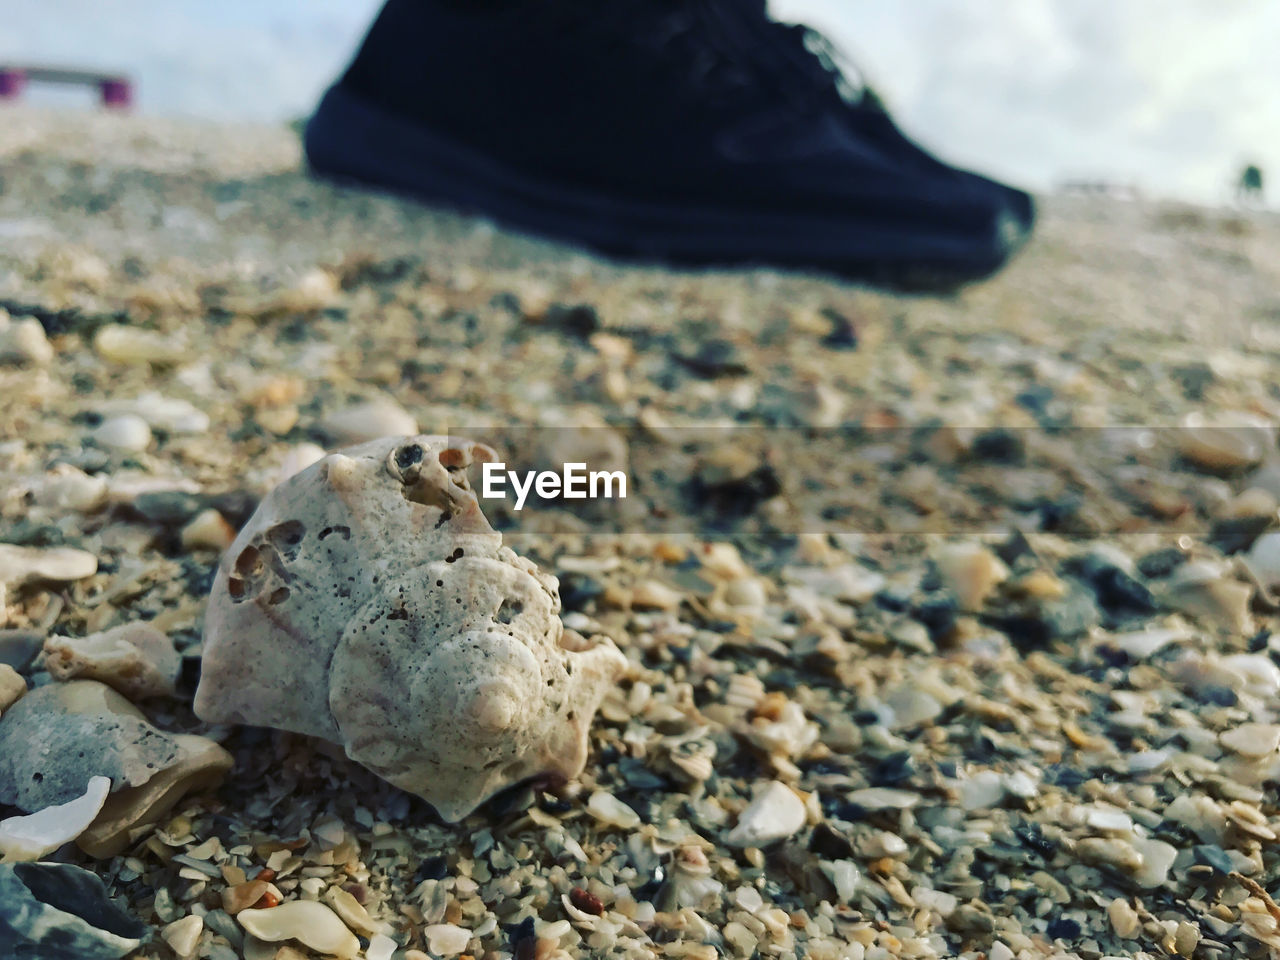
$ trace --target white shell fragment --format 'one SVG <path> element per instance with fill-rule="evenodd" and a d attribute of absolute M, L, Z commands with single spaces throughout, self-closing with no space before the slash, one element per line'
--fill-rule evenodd
<path fill-rule="evenodd" d="M 58 680 L 68 680 L 80 677 L 102 681 L 131 699 L 138 699 L 173 694 L 181 666 L 181 657 L 166 634 L 145 622 L 124 624 L 100 633 L 81 638 L 51 636 L 44 642 L 45 667 Z"/>
<path fill-rule="evenodd" d="M 97 557 L 85 551 L 67 547 L 41 548 L 0 543 L 0 582 L 15 587 L 41 582 L 68 582 L 91 576 L 97 571 Z"/>
<path fill-rule="evenodd" d="M 217 785 L 232 765 L 232 757 L 216 743 L 201 736 L 164 733 L 150 724 L 139 709 L 106 685 L 89 679 L 38 686 L 0 718 L 0 801 L 31 812 L 78 797 L 91 776 L 110 777 L 113 789 L 93 823 L 77 838 L 77 845 L 92 857 L 112 857 L 128 845 L 132 828 L 154 822 L 188 793 Z"/>
<path fill-rule="evenodd" d="M 89 780 L 85 793 L 79 797 L 66 803 L 48 807 L 28 816 L 11 817 L 0 822 L 0 855 L 6 861 L 25 861 L 38 860 L 46 854 L 79 837 L 92 823 L 102 808 L 110 789 L 110 779 L 95 775 Z"/>
<path fill-rule="evenodd" d="M 297 900 L 284 903 L 272 908 L 242 910 L 236 918 L 248 933 L 262 940 L 272 942 L 294 939 L 319 952 L 340 957 L 354 957 L 359 953 L 360 947 L 358 939 L 329 907 L 318 902 Z"/>
<path fill-rule="evenodd" d="M 195 955 L 204 927 L 203 917 L 195 914 L 190 914 L 163 927 L 160 932 L 162 938 L 178 956 L 184 960 Z"/>
<path fill-rule="evenodd" d="M 430 801 L 445 819 L 455 822 L 503 787 L 534 777 L 572 778 L 586 763 L 588 725 L 605 692 L 627 665 L 624 656 L 608 641 L 592 645 L 562 627 L 557 581 L 505 546 L 484 517 L 466 479 L 465 466 L 496 457 L 488 447 L 465 440 L 423 435 L 383 438 L 326 457 L 270 492 L 224 557 L 216 576 L 205 619 L 203 670 L 194 708 L 205 721 L 269 726 L 317 736 L 344 745 L 347 755 L 389 781 Z"/>
<path fill-rule="evenodd" d="M 754 799 L 742 812 L 736 825 L 726 838 L 728 845 L 744 847 L 759 847 L 790 836 L 799 831 L 805 824 L 806 814 L 804 803 L 794 791 L 779 781 L 770 781 L 756 788 Z"/>

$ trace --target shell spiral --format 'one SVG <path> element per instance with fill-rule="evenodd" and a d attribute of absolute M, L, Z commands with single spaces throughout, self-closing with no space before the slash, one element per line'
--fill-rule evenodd
<path fill-rule="evenodd" d="M 464 474 L 468 464 L 496 458 L 487 446 L 456 438 L 422 435 L 384 438 L 334 453 L 279 485 L 264 499 L 219 564 L 205 617 L 202 674 L 195 701 L 196 714 L 211 722 L 256 724 L 317 736 L 342 745 L 350 757 L 385 779 L 430 801 L 444 818 L 455 822 L 501 788 L 532 777 L 571 778 L 585 765 L 589 722 L 608 687 L 626 667 L 625 657 L 607 640 L 585 649 L 565 639 L 556 580 L 505 546 L 486 520 Z"/>

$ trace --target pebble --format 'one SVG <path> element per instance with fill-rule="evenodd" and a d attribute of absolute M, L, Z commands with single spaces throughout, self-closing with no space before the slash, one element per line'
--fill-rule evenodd
<path fill-rule="evenodd" d="M 641 819 L 633 809 L 610 793 L 603 791 L 595 791 L 587 801 L 587 810 L 595 819 L 604 824 L 628 830 L 640 825 Z"/>
<path fill-rule="evenodd" d="M 82 678 L 100 680 L 132 700 L 173 694 L 181 667 L 181 657 L 166 634 L 146 622 L 131 622 L 101 632 L 78 638 L 54 635 L 45 640 L 46 670 L 60 681 Z"/>
<path fill-rule="evenodd" d="M 1280 533 L 1268 533 L 1258 537 L 1244 558 L 1251 572 L 1264 587 L 1271 588 L 1280 585 Z"/>
<path fill-rule="evenodd" d="M 645 580 L 636 585 L 631 596 L 631 605 L 634 609 L 673 611 L 679 609 L 685 597 L 681 592 L 655 580 Z"/>
<path fill-rule="evenodd" d="M 26 694 L 28 688 L 25 679 L 8 663 L 0 662 L 0 716 Z"/>
<path fill-rule="evenodd" d="M 725 842 L 731 846 L 744 847 L 759 847 L 793 835 L 804 826 L 806 819 L 805 805 L 795 791 L 779 781 L 770 781 L 757 787 L 754 792 L 754 798 L 739 816 L 737 824 L 726 837 Z"/>
<path fill-rule="evenodd" d="M 960 783 L 960 798 L 962 807 L 966 810 L 983 809 L 999 805 L 1006 795 L 1006 787 L 1004 779 L 998 771 L 984 770 L 974 774 Z"/>
<path fill-rule="evenodd" d="M 893 720 L 887 725 L 892 729 L 897 730 L 915 727 L 930 722 L 942 713 L 943 707 L 932 695 L 914 686 L 904 685 L 891 692 L 886 700 L 886 704 L 893 713 Z"/>
<path fill-rule="evenodd" d="M 54 351 L 40 322 L 32 317 L 15 320 L 10 319 L 9 314 L 0 308 L 0 363 L 13 363 L 38 367 L 47 366 L 53 359 Z"/>
<path fill-rule="evenodd" d="M 204 549 L 222 551 L 229 547 L 234 540 L 235 531 L 218 510 L 210 508 L 200 512 L 181 530 L 180 541 L 183 548 L 189 551 Z"/>
<path fill-rule="evenodd" d="M 94 338 L 94 346 L 99 356 L 107 360 L 124 363 L 176 364 L 188 356 L 187 346 L 176 338 L 159 332 L 127 325 L 109 324 L 99 328 Z"/>
<path fill-rule="evenodd" d="M 234 916 L 258 903 L 268 891 L 269 883 L 265 880 L 254 880 L 228 886 L 221 892 L 222 908 L 227 914 Z"/>
<path fill-rule="evenodd" d="M 1174 946 L 1176 951 L 1180 956 L 1189 958 L 1193 955 L 1201 939 L 1201 931 L 1197 924 L 1185 920 L 1179 922 L 1174 933 Z"/>
<path fill-rule="evenodd" d="M 35 502 L 41 506 L 61 510 L 69 509 L 87 513 L 96 510 L 106 502 L 108 494 L 108 480 L 102 476 L 91 476 L 78 468 L 69 464 L 59 464 L 47 474 L 32 492 Z"/>
<path fill-rule="evenodd" d="M 450 923 L 427 925 L 422 932 L 426 936 L 429 953 L 439 956 L 453 956 L 461 953 L 470 941 L 472 934 L 470 930 Z"/>
<path fill-rule="evenodd" d="M 1106 639 L 1106 644 L 1122 651 L 1136 661 L 1146 660 L 1171 643 L 1189 639 L 1194 635 L 1189 630 L 1173 628 L 1157 628 L 1148 630 L 1141 630 L 1115 634 Z"/>
<path fill-rule="evenodd" d="M 12 629 L 0 629 L 0 665 L 6 665 L 18 669 L 26 667 L 41 649 L 43 640 L 41 634 L 34 630 Z M 2 621 L 5 598 L 4 580 L 0 577 L 0 621 Z"/>
<path fill-rule="evenodd" d="M 134 400 L 122 404 L 121 409 L 110 412 L 130 413 L 143 418 L 151 428 L 174 434 L 199 435 L 207 433 L 210 425 L 210 416 L 185 399 L 168 397 L 151 390 L 140 395 Z"/>
<path fill-rule="evenodd" d="M 1134 874 L 1134 879 L 1137 884 L 1145 889 L 1152 889 L 1161 886 L 1167 881 L 1169 872 L 1178 853 L 1177 848 L 1163 841 L 1146 838 L 1134 838 L 1131 841 L 1133 848 L 1141 858 L 1142 862 Z"/>
<path fill-rule="evenodd" d="M 871 811 L 886 810 L 903 810 L 910 809 L 918 805 L 922 799 L 920 794 L 909 791 L 878 787 L 858 789 L 849 793 L 846 798 L 852 803 Z"/>
<path fill-rule="evenodd" d="M 196 914 L 190 914 L 163 927 L 160 932 L 162 938 L 182 960 L 193 957 L 197 950 L 204 927 L 203 917 Z"/>
<path fill-rule="evenodd" d="M 1076 852 L 1080 859 L 1088 863 L 1117 867 L 1131 873 L 1135 873 L 1143 868 L 1144 862 L 1142 855 L 1126 840 L 1118 838 L 1086 838 L 1076 843 Z"/>
<path fill-rule="evenodd" d="M 1249 468 L 1261 462 L 1266 446 L 1265 429 L 1258 427 L 1226 427 L 1187 425 L 1178 431 L 1179 451 L 1183 457 L 1198 467 L 1213 473 L 1229 473 Z"/>
<path fill-rule="evenodd" d="M 235 917 L 246 931 L 260 939 L 272 942 L 295 939 L 316 951 L 350 959 L 358 955 L 360 948 L 358 939 L 329 907 L 316 901 L 297 900 L 284 903 L 272 908 L 243 910 Z"/>
<path fill-rule="evenodd" d="M 396 941 L 381 933 L 375 933 L 371 938 L 368 946 L 365 951 L 365 960 L 391 960 L 398 946 Z"/>
<path fill-rule="evenodd" d="M 1086 813 L 1086 825 L 1095 830 L 1127 834 L 1133 830 L 1133 822 L 1129 815 L 1120 810 L 1094 807 L 1089 809 Z"/>
<path fill-rule="evenodd" d="M 106 418 L 88 434 L 90 438 L 99 447 L 131 452 L 143 451 L 150 445 L 152 438 L 151 429 L 144 419 L 134 414 L 121 414 Z"/>
<path fill-rule="evenodd" d="M 1132 939 L 1136 937 L 1141 927 L 1140 917 L 1134 909 L 1127 901 L 1121 898 L 1115 898 L 1107 907 L 1108 918 L 1116 935 L 1123 939 Z"/>
<path fill-rule="evenodd" d="M 55 547 L 41 548 L 0 543 L 0 582 L 12 587 L 19 587 L 32 583 L 49 582 L 58 583 L 75 581 L 91 576 L 97 572 L 98 564 L 96 556 L 83 550 L 66 547 Z"/>
<path fill-rule="evenodd" d="M 319 422 L 320 430 L 341 445 L 353 444 L 386 436 L 414 435 L 418 433 L 417 421 L 396 402 L 387 397 L 379 397 L 342 408 L 331 413 Z"/>
<path fill-rule="evenodd" d="M 1280 725 L 1259 723 L 1245 723 L 1220 734 L 1220 740 L 1224 747 L 1240 755 L 1251 758 L 1261 758 L 1273 754 L 1280 745 Z"/>
<path fill-rule="evenodd" d="M 986 601 L 1009 576 L 1009 570 L 1002 560 L 980 543 L 960 542 L 945 545 L 934 558 L 935 565 L 944 585 L 958 601 L 961 609 L 970 612 L 980 611 Z"/>
<path fill-rule="evenodd" d="M 1163 599 L 1169 607 L 1238 634 L 1253 633 L 1252 619 L 1249 608 L 1253 593 L 1253 587 L 1231 577 L 1224 567 L 1205 561 L 1191 561 L 1179 567 L 1166 583 Z"/>
<path fill-rule="evenodd" d="M 0 822 L 0 854 L 5 862 L 39 860 L 47 854 L 78 838 L 96 818 L 106 801 L 112 783 L 107 777 L 96 776 L 89 778 L 84 794 L 65 803 L 48 807 L 26 816 L 11 817 Z"/>

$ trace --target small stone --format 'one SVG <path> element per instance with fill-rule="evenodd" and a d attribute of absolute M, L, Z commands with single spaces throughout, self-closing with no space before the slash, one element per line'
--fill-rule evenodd
<path fill-rule="evenodd" d="M 1201 937 L 1201 931 L 1197 924 L 1185 920 L 1178 923 L 1174 936 L 1174 946 L 1177 953 L 1183 957 L 1190 958 L 1199 944 Z"/>
<path fill-rule="evenodd" d="M 45 476 L 41 484 L 32 491 L 35 502 L 41 506 L 62 510 L 69 509 L 84 512 L 94 511 L 105 503 L 108 495 L 108 483 L 105 477 L 92 476 L 69 464 L 59 464 Z"/>
<path fill-rule="evenodd" d="M 1136 937 L 1141 927 L 1140 917 L 1128 902 L 1120 898 L 1116 898 L 1107 906 L 1107 914 L 1113 930 L 1120 939 L 1132 939 Z"/>
<path fill-rule="evenodd" d="M 1191 638 L 1195 635 L 1190 630 L 1169 628 L 1132 631 L 1113 635 L 1107 639 L 1107 645 L 1126 653 L 1132 660 L 1139 661 L 1147 659 L 1169 644 Z"/>
<path fill-rule="evenodd" d="M 1260 584 L 1268 588 L 1280 587 L 1280 533 L 1268 533 L 1259 537 L 1254 543 L 1245 557 L 1245 562 Z"/>
<path fill-rule="evenodd" d="M 204 929 L 204 922 L 202 916 L 191 914 L 169 924 L 161 929 L 161 936 L 174 952 L 183 960 L 194 956 Z"/>
<path fill-rule="evenodd" d="M 1177 848 L 1163 841 L 1135 837 L 1130 842 L 1143 861 L 1134 875 L 1135 882 L 1145 889 L 1152 889 L 1161 886 L 1167 881 L 1169 872 L 1178 853 Z"/>
<path fill-rule="evenodd" d="M 231 885 L 222 890 L 221 896 L 223 909 L 227 914 L 234 916 L 258 903 L 267 892 L 269 885 L 268 881 L 259 879 Z"/>
<path fill-rule="evenodd" d="M 125 624 L 82 638 L 51 636 L 45 641 L 46 669 L 58 680 L 65 681 L 77 678 L 95 679 L 105 683 L 132 700 L 173 694 L 181 667 L 181 657 L 166 634 L 143 621 Z"/>
<path fill-rule="evenodd" d="M 1171 608 L 1191 616 L 1207 621 L 1236 634 L 1252 634 L 1253 628 L 1250 606 L 1254 587 L 1233 578 L 1225 567 L 1206 561 L 1191 561 L 1180 566 L 1166 582 L 1163 600 Z"/>
<path fill-rule="evenodd" d="M 350 959 L 358 955 L 360 948 L 358 939 L 329 907 L 319 902 L 294 900 L 269 909 L 244 909 L 235 917 L 247 932 L 263 940 L 271 942 L 294 939 L 319 952 Z"/>
<path fill-rule="evenodd" d="M 889 725 L 891 729 L 898 730 L 916 727 L 931 721 L 941 714 L 943 707 L 931 694 L 911 685 L 904 685 L 891 692 L 886 700 L 886 705 L 893 711 L 893 720 Z"/>
<path fill-rule="evenodd" d="M 91 576 L 97 572 L 97 558 L 92 554 L 82 550 L 64 547 L 39 548 L 0 543 L 0 582 L 12 587 L 21 587 L 30 583 L 51 582 L 57 583 L 74 581 Z"/>
<path fill-rule="evenodd" d="M 427 939 L 429 953 L 438 956 L 453 956 L 461 953 L 470 941 L 472 935 L 470 930 L 450 923 L 427 925 L 423 931 Z"/>
<path fill-rule="evenodd" d="M 595 791 L 588 800 L 587 811 L 601 823 L 625 829 L 632 829 L 640 825 L 641 819 L 633 809 L 610 793 L 603 791 Z"/>
<path fill-rule="evenodd" d="M 47 366 L 53 358 L 54 350 L 47 338 L 43 327 L 39 321 L 32 317 L 12 321 L 6 312 L 0 309 L 0 363 L 10 363 L 38 367 Z"/>
<path fill-rule="evenodd" d="M 1280 746 L 1280 725 L 1257 723 L 1245 723 L 1221 734 L 1219 738 L 1224 747 L 1240 755 L 1251 758 L 1261 758 L 1273 754 Z"/>
<path fill-rule="evenodd" d="M 336 886 L 330 888 L 326 895 L 328 903 L 348 926 L 361 934 L 370 935 L 380 931 L 381 927 L 350 892 Z"/>
<path fill-rule="evenodd" d="M 1086 825 L 1092 829 L 1100 831 L 1127 834 L 1133 830 L 1133 822 L 1129 815 L 1120 810 L 1112 808 L 1099 808 L 1095 807 L 1088 810 L 1086 814 Z"/>
<path fill-rule="evenodd" d="M 980 611 L 987 598 L 1009 577 L 1009 570 L 1000 558 L 981 544 L 969 542 L 946 544 L 934 558 L 935 565 L 944 584 L 956 598 L 962 610 L 973 612 Z"/>
<path fill-rule="evenodd" d="M 1083 862 L 1116 867 L 1131 873 L 1135 873 L 1144 867 L 1143 856 L 1126 840 L 1118 838 L 1087 838 L 1076 843 L 1076 854 Z"/>
<path fill-rule="evenodd" d="M 26 694 L 28 688 L 25 679 L 11 666 L 7 663 L 0 662 L 0 716 Z"/>
<path fill-rule="evenodd" d="M 99 356 L 111 361 L 125 363 L 175 364 L 183 360 L 188 354 L 187 346 L 175 337 L 158 332 L 125 325 L 104 325 L 98 329 L 94 339 L 94 346 Z"/>
<path fill-rule="evenodd" d="M 123 414 L 107 418 L 90 432 L 89 436 L 97 446 L 123 451 L 134 452 L 144 451 L 150 444 L 152 439 L 151 430 L 145 420 L 135 414 Z"/>
<path fill-rule="evenodd" d="M 1015 955 L 1012 949 L 1002 941 L 995 941 L 987 955 L 988 960 L 1014 960 Z"/>
<path fill-rule="evenodd" d="M 1179 451 L 1184 458 L 1203 470 L 1214 473 L 1230 473 L 1249 468 L 1260 463 L 1267 446 L 1266 429 L 1261 427 L 1222 427 L 1190 425 L 1182 428 L 1178 433 Z"/>
<path fill-rule="evenodd" d="M 320 422 L 319 427 L 327 435 L 340 444 L 352 444 L 389 436 L 407 436 L 418 434 L 417 421 L 400 406 L 388 397 L 379 397 L 334 411 Z"/>
<path fill-rule="evenodd" d="M 870 811 L 911 809 L 919 804 L 922 798 L 919 794 L 908 791 L 877 787 L 854 790 L 846 797 L 850 802 Z"/>
<path fill-rule="evenodd" d="M 638 609 L 643 609 L 673 611 L 679 609 L 684 597 L 680 592 L 658 581 L 652 580 L 646 580 L 636 585 L 631 595 L 631 607 Z"/>
<path fill-rule="evenodd" d="M 985 770 L 977 773 L 962 782 L 960 786 L 960 798 L 962 807 L 966 810 L 983 809 L 999 805 L 1007 793 L 1004 779 L 997 771 Z"/>
<path fill-rule="evenodd" d="M 804 803 L 792 789 L 778 781 L 770 781 L 756 787 L 754 798 L 739 816 L 737 824 L 724 839 L 731 846 L 746 847 L 760 847 L 795 834 L 803 827 L 806 820 L 806 811 Z"/>
<path fill-rule="evenodd" d="M 235 536 L 235 531 L 218 510 L 210 508 L 200 512 L 181 530 L 180 541 L 184 549 L 190 551 L 202 549 L 209 549 L 221 552 L 231 545 Z"/>

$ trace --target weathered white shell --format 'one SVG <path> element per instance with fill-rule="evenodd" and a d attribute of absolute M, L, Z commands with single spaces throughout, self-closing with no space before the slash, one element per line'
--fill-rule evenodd
<path fill-rule="evenodd" d="M 264 725 L 310 734 L 341 744 L 350 757 L 389 781 L 430 801 L 444 818 L 455 822 L 503 787 L 536 776 L 571 778 L 585 765 L 588 725 L 605 692 L 627 662 L 610 642 L 590 646 L 560 624 L 558 582 L 501 543 L 501 535 L 490 527 L 466 481 L 465 466 L 495 457 L 489 447 L 456 438 L 420 435 L 382 438 L 332 454 L 282 483 L 266 497 L 224 557 L 216 576 L 205 619 L 203 668 L 194 706 L 198 715 L 212 722 Z"/>

